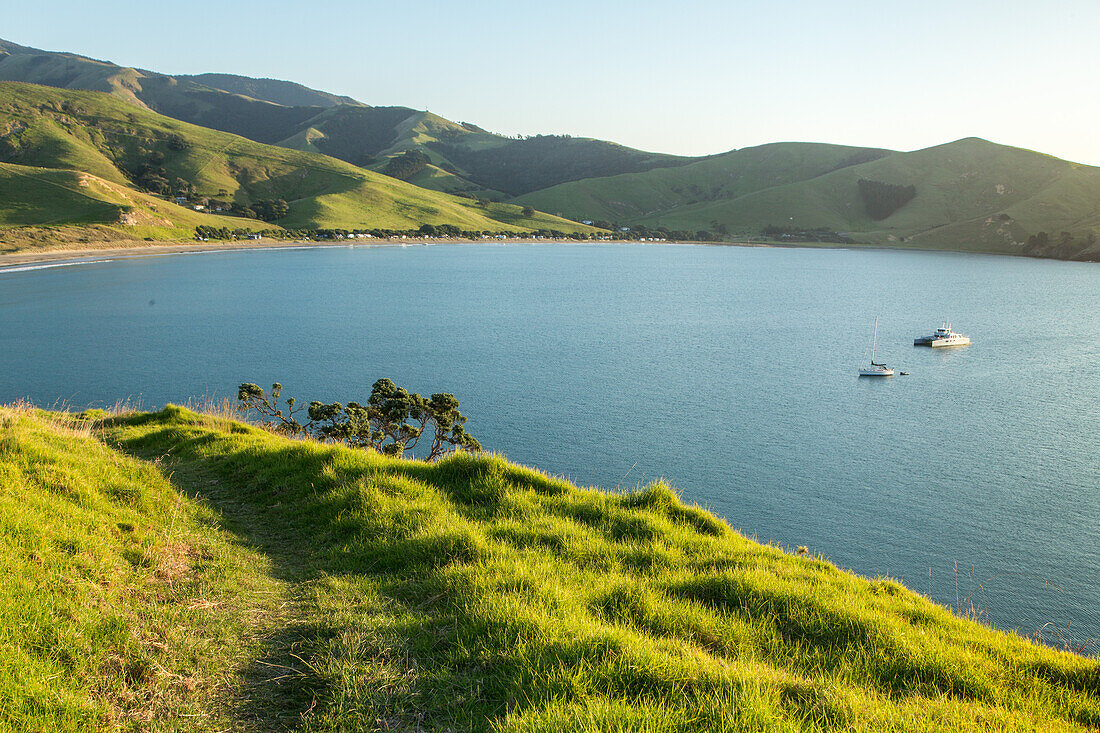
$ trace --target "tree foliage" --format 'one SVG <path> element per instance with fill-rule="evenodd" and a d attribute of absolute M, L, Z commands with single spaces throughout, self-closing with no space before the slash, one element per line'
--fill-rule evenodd
<path fill-rule="evenodd" d="M 420 151 L 406 151 L 402 155 L 391 158 L 382 172 L 387 175 L 402 180 L 408 180 L 425 169 L 430 162 L 429 156 Z"/>
<path fill-rule="evenodd" d="M 261 416 L 261 424 L 273 431 L 292 436 L 308 435 L 315 438 L 345 443 L 352 446 L 371 449 L 386 455 L 399 457 L 412 450 L 423 441 L 427 448 L 426 459 L 430 461 L 458 450 L 481 451 L 481 444 L 465 430 L 466 417 L 459 412 L 459 402 L 452 393 L 436 393 L 427 398 L 397 386 L 390 379 L 381 379 L 375 382 L 366 404 L 312 401 L 306 408 L 290 397 L 281 402 L 282 384 L 274 383 L 269 395 L 255 383 L 240 384 L 237 398 L 246 411 L 254 411 Z M 304 424 L 295 417 L 305 409 L 309 419 Z"/>
<path fill-rule="evenodd" d="M 916 196 L 916 189 L 914 185 L 899 185 L 864 179 L 859 179 L 858 184 L 860 196 L 863 200 L 866 211 L 872 220 L 878 221 L 886 218 L 901 208 Z"/>

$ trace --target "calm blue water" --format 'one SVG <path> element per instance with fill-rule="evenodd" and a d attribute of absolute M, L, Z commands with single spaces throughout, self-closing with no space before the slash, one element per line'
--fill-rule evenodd
<path fill-rule="evenodd" d="M 459 397 L 471 432 L 488 448 L 585 484 L 627 488 L 665 476 L 691 501 L 706 505 L 748 535 L 789 546 L 804 545 L 863 575 L 888 574 L 950 606 L 969 595 L 995 625 L 1029 634 L 1048 621 L 1081 640 L 1100 636 L 1100 265 L 933 253 L 634 245 L 461 245 L 239 252 L 140 259 L 0 274 L 0 402 L 28 396 L 38 404 L 111 405 L 120 397 L 140 397 L 147 408 L 202 395 L 232 396 L 241 381 L 280 382 L 298 399 L 365 400 L 374 380 L 385 375 L 419 392 L 452 391 Z M 870 348 L 874 316 L 879 315 L 879 359 L 913 374 L 888 380 L 858 379 L 855 370 Z M 975 345 L 946 353 L 910 345 L 948 317 Z"/>

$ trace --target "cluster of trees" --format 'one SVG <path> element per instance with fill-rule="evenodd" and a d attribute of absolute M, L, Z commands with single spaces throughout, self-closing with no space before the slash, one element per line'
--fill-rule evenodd
<path fill-rule="evenodd" d="M 451 393 L 437 393 L 428 398 L 396 386 L 390 379 L 381 379 L 375 382 L 366 404 L 311 401 L 307 408 L 297 404 L 294 398 L 287 398 L 281 405 L 282 384 L 273 383 L 270 395 L 254 383 L 241 384 L 238 391 L 238 400 L 245 411 L 258 413 L 262 424 L 269 429 L 291 436 L 306 436 L 374 450 L 386 455 L 401 457 L 408 451 L 413 451 L 423 438 L 427 444 L 426 459 L 430 461 L 457 450 L 481 451 L 481 444 L 465 430 L 466 418 L 459 411 L 459 402 Z M 309 420 L 303 424 L 296 417 L 304 408 Z"/>
<path fill-rule="evenodd" d="M 434 225 L 426 224 L 417 229 L 402 230 L 382 229 L 361 229 L 351 230 L 336 228 L 306 229 L 275 229 L 259 232 L 243 228 L 233 229 L 203 225 L 196 227 L 196 238 L 229 240 L 242 238 L 259 233 L 263 236 L 278 239 L 302 239 L 318 241 L 326 241 L 346 239 L 366 234 L 375 239 L 435 237 L 450 237 L 476 240 L 485 237 L 506 236 L 513 239 L 531 239 L 537 237 L 583 241 L 594 237 L 584 233 L 568 233 L 553 229 L 543 229 L 528 233 L 482 230 L 463 230 L 456 226 L 448 224 Z"/>
<path fill-rule="evenodd" d="M 1030 235 L 1022 249 L 1022 254 L 1037 257 L 1049 257 L 1063 259 L 1070 259 L 1078 254 L 1095 248 L 1097 244 L 1097 236 L 1092 230 L 1079 239 L 1072 232 L 1062 231 L 1056 238 L 1046 231 L 1041 231 L 1036 234 Z"/>
<path fill-rule="evenodd" d="M 792 227 L 767 226 L 762 231 L 764 238 L 778 241 L 801 242 L 810 242 L 852 244 L 854 240 L 838 232 L 824 228 L 803 229 Z"/>
<path fill-rule="evenodd" d="M 867 212 L 872 220 L 878 221 L 886 218 L 912 200 L 916 194 L 916 189 L 914 185 L 899 185 L 864 179 L 859 179 L 858 184 L 859 192 Z"/>
<path fill-rule="evenodd" d="M 242 239 L 257 235 L 276 238 L 283 236 L 284 232 L 281 230 L 266 230 L 259 232 L 253 230 L 241 228 L 231 229 L 227 227 L 217 227 L 205 225 L 200 225 L 195 228 L 195 232 L 196 239 L 209 240 L 229 240 Z"/>
<path fill-rule="evenodd" d="M 425 236 L 454 237 L 458 237 L 462 236 L 464 232 L 459 227 L 449 224 L 431 225 L 433 224 L 424 224 L 419 228 L 418 233 Z"/>
<path fill-rule="evenodd" d="M 593 221 L 593 226 L 612 230 L 612 238 L 616 240 L 630 240 L 655 238 L 673 241 L 689 241 L 712 242 L 724 241 L 724 232 L 708 230 L 672 230 L 664 226 L 651 227 L 638 224 L 627 226 L 601 221 Z"/>
<path fill-rule="evenodd" d="M 430 158 L 420 150 L 407 151 L 390 159 L 382 172 L 387 175 L 404 181 L 408 180 L 422 171 L 430 164 Z"/>
<path fill-rule="evenodd" d="M 289 211 L 289 204 L 284 199 L 263 199 L 248 205 L 235 202 L 230 203 L 227 213 L 245 218 L 256 219 L 271 222 L 285 217 Z"/>
<path fill-rule="evenodd" d="M 163 166 L 164 154 L 158 151 L 151 154 L 134 167 L 126 171 L 137 186 L 151 193 L 162 195 L 168 195 L 172 194 L 185 196 L 194 195 L 194 186 L 180 177 L 170 180 L 169 175 Z"/>
<path fill-rule="evenodd" d="M 487 197 L 485 192 L 468 191 L 454 191 L 452 195 L 474 200 L 482 207 L 488 207 L 493 201 L 493 199 Z"/>
<path fill-rule="evenodd" d="M 224 189 L 218 190 L 217 198 L 200 195 L 195 185 L 179 176 L 171 180 L 164 165 L 165 154 L 160 150 L 145 151 L 139 162 L 130 166 L 121 166 L 135 184 L 145 191 L 164 196 L 182 197 L 192 204 L 200 204 L 212 210 L 222 211 L 228 215 L 271 222 L 284 218 L 289 212 L 289 205 L 283 198 L 264 199 L 248 204 L 228 200 L 230 194 Z M 183 150 L 189 144 L 182 138 L 175 136 L 167 139 L 166 145 L 171 150 Z"/>
<path fill-rule="evenodd" d="M 183 196 L 189 200 L 196 199 L 198 195 L 196 187 L 190 182 L 180 177 L 171 178 L 164 165 L 165 155 L 162 150 L 139 148 L 138 153 L 141 157 L 136 162 L 132 161 L 128 164 L 120 161 L 118 165 L 138 187 L 154 194 L 163 195 Z M 178 151 L 188 148 L 186 141 L 176 135 L 167 139 L 166 146 L 169 150 Z M 124 151 L 115 151 L 115 158 L 121 158 L 125 155 Z"/>

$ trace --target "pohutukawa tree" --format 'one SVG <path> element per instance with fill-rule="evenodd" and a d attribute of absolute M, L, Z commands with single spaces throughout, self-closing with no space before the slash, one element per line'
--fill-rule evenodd
<path fill-rule="evenodd" d="M 286 398 L 284 407 L 280 405 L 282 385 L 278 383 L 272 385 L 270 396 L 255 383 L 240 384 L 237 397 L 245 411 L 257 411 L 265 427 L 279 433 L 294 436 L 305 435 L 375 450 L 386 455 L 399 457 L 414 449 L 422 440 L 429 441 L 426 459 L 430 461 L 458 450 L 481 451 L 481 444 L 465 430 L 466 418 L 458 410 L 459 402 L 451 393 L 435 393 L 429 399 L 396 386 L 390 379 L 381 379 L 375 382 L 366 406 L 354 401 L 347 404 L 313 401 L 306 407 L 297 404 L 293 398 Z M 295 418 L 305 408 L 309 420 L 303 424 Z"/>

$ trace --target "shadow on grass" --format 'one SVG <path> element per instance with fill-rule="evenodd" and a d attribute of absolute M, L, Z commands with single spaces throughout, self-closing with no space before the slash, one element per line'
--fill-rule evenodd
<path fill-rule="evenodd" d="M 234 706 L 235 717 L 247 726 L 262 731 L 292 730 L 303 724 L 318 710 L 319 698 L 323 698 L 329 683 L 307 663 L 323 645 L 338 632 L 332 625 L 314 624 L 290 624 L 264 637 L 264 653 L 247 664 L 240 672 L 242 682 L 240 695 Z"/>

